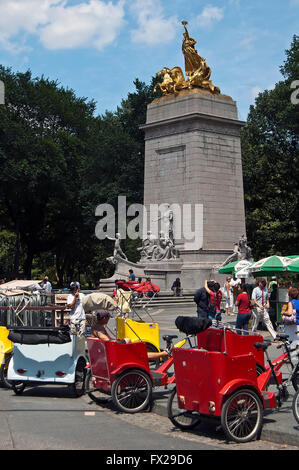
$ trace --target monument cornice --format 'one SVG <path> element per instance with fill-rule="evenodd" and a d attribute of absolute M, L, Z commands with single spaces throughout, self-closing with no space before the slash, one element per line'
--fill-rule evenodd
<path fill-rule="evenodd" d="M 235 119 L 227 118 L 219 116 L 211 115 L 204 113 L 194 112 L 196 113 L 191 113 L 175 117 L 162 120 L 155 121 L 140 125 L 139 128 L 142 130 L 146 130 L 155 128 L 159 128 L 189 121 L 205 121 L 209 122 L 210 120 L 214 124 L 216 121 L 219 125 L 223 126 L 225 124 L 231 126 L 235 126 L 239 128 L 246 126 L 246 122 Z"/>

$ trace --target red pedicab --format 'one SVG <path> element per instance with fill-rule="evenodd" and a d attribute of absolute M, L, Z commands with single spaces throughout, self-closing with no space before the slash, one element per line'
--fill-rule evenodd
<path fill-rule="evenodd" d="M 275 394 L 259 388 L 258 377 L 264 368 L 263 350 L 255 348 L 255 342 L 263 343 L 263 337 L 259 335 L 239 335 L 225 328 L 221 329 L 211 328 L 197 335 L 198 349 L 179 349 L 173 348 L 174 368 L 176 380 L 176 386 L 169 397 L 168 406 L 168 415 L 173 424 L 183 429 L 191 429 L 197 425 L 202 418 L 215 418 L 221 421 L 222 426 L 227 437 L 237 442 L 247 442 L 259 435 L 263 422 L 263 409 L 275 407 Z"/>
<path fill-rule="evenodd" d="M 170 370 L 173 364 L 173 357 L 171 356 L 164 362 L 156 368 L 151 368 L 148 359 L 146 343 L 142 341 L 132 343 L 124 344 L 116 340 L 112 340 L 106 341 L 95 338 L 87 338 L 87 343 L 90 361 L 90 374 L 87 380 L 87 392 L 94 402 L 101 402 L 97 393 L 104 393 L 110 395 L 115 406 L 121 411 L 131 413 L 135 413 L 144 410 L 149 404 L 151 400 L 153 387 L 158 386 L 165 386 L 175 383 L 175 375 Z M 190 337 L 211 325 L 211 321 L 198 321 L 196 317 L 197 322 L 195 330 L 189 334 L 182 340 L 176 344 L 177 348 L 182 347 L 188 341 L 189 347 L 192 347 Z M 166 335 L 162 337 L 166 342 L 168 352 L 172 350 L 172 341 L 178 335 Z"/>

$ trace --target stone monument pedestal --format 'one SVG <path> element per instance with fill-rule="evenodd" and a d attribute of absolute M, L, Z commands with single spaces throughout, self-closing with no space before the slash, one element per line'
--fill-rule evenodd
<path fill-rule="evenodd" d="M 180 258 L 174 262 L 167 260 L 156 261 L 152 263 L 147 262 L 148 271 L 156 275 L 165 273 L 165 288 L 170 289 L 173 278 L 180 277 L 184 288 L 192 290 L 202 286 L 205 279 L 216 278 L 222 282 L 224 276 L 218 275 L 215 266 L 220 265 L 232 252 L 234 244 L 246 233 L 240 137 L 240 130 L 244 123 L 239 120 L 236 103 L 230 97 L 195 88 L 191 90 L 183 90 L 178 95 L 171 94 L 155 100 L 148 105 L 146 124 L 141 126 L 145 134 L 145 157 L 144 204 L 147 210 L 147 230 L 151 230 L 154 221 L 151 215 L 151 205 L 169 205 L 180 209 L 180 227 L 176 226 L 178 219 L 174 210 L 174 237 L 175 245 L 180 254 Z M 185 227 L 189 227 L 194 233 L 194 241 L 190 242 L 185 233 Z M 192 207 L 188 214 L 183 210 L 186 206 Z"/>

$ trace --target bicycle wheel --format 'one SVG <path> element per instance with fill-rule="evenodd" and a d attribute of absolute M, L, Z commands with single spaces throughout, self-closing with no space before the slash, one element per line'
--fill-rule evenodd
<path fill-rule="evenodd" d="M 111 396 L 108 397 L 102 390 L 94 388 L 92 384 L 92 375 L 90 370 L 88 370 L 86 375 L 85 384 L 85 390 L 88 395 L 95 403 L 100 404 L 105 404 L 109 401 L 110 397 Z"/>
<path fill-rule="evenodd" d="M 150 401 L 152 392 L 152 385 L 151 380 L 147 373 L 137 369 L 131 369 L 133 370 L 126 371 L 116 378 L 112 386 L 111 394 L 113 402 L 119 410 L 128 413 L 136 413 L 145 409 L 148 405 Z"/>
<path fill-rule="evenodd" d="M 9 355 L 9 356 L 5 358 L 5 362 L 1 365 L 0 372 L 0 380 L 4 385 L 7 388 L 12 388 L 12 386 L 11 382 L 7 380 L 7 373 L 9 362 L 12 356 L 13 355 Z"/>
<path fill-rule="evenodd" d="M 252 440 L 257 436 L 258 436 L 261 430 L 263 422 L 263 409 L 261 401 L 258 395 L 254 391 L 247 389 L 241 389 L 231 395 L 226 401 L 223 406 L 221 416 L 221 423 L 227 438 L 239 443 L 243 443 Z"/>
<path fill-rule="evenodd" d="M 291 377 L 292 384 L 293 386 L 295 391 L 297 391 L 299 387 L 299 362 L 298 362 L 294 369 L 292 373 L 292 379 Z"/>
<path fill-rule="evenodd" d="M 292 407 L 293 414 L 297 422 L 299 423 L 299 391 L 298 389 L 293 398 Z"/>
<path fill-rule="evenodd" d="M 177 391 L 175 386 L 169 397 L 167 406 L 168 416 L 171 422 L 177 427 L 183 430 L 189 430 L 195 428 L 200 422 L 200 418 L 199 414 L 184 409 L 178 408 Z"/>
<path fill-rule="evenodd" d="M 68 386 L 69 389 L 72 395 L 77 398 L 83 395 L 85 391 L 85 382 L 86 370 L 85 368 L 86 364 L 85 360 L 81 359 L 79 359 L 77 364 L 76 366 L 75 373 L 74 382 Z"/>

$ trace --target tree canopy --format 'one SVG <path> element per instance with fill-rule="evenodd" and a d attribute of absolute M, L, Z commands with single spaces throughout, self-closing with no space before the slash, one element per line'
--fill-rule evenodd
<path fill-rule="evenodd" d="M 273 90 L 266 90 L 256 98 L 255 105 L 250 107 L 247 123 L 242 132 L 242 150 L 247 236 L 256 259 L 273 254 L 299 254 L 299 216 L 298 212 L 299 192 L 298 188 L 299 180 L 299 143 L 298 139 L 299 123 L 299 105 L 292 103 L 291 96 L 293 90 L 290 85 L 299 77 L 299 37 L 294 35 L 290 49 L 286 51 L 286 60 L 280 69 L 284 79 L 278 82 Z"/>

